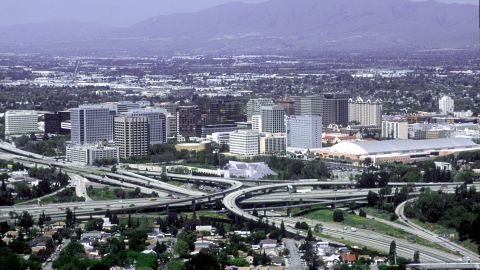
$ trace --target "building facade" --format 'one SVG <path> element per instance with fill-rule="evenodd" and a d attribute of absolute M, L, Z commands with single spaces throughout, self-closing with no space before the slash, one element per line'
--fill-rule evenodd
<path fill-rule="evenodd" d="M 409 135 L 409 126 L 407 121 L 384 120 L 383 120 L 382 123 L 382 136 L 383 138 L 392 139 L 404 139 L 404 140 L 408 139 Z"/>
<path fill-rule="evenodd" d="M 119 151 L 118 147 L 106 146 L 100 144 L 96 145 L 66 145 L 66 161 L 86 165 L 95 165 L 96 162 L 107 160 L 112 161 L 119 162 Z"/>
<path fill-rule="evenodd" d="M 260 154 L 267 154 L 267 155 L 279 153 L 287 151 L 286 150 L 286 141 L 287 139 L 285 134 L 279 134 L 265 133 L 261 135 L 259 143 L 260 150 Z"/>
<path fill-rule="evenodd" d="M 250 99 L 247 103 L 246 114 L 247 112 L 247 121 L 250 122 L 252 121 L 252 116 L 255 115 L 260 115 L 261 113 L 261 107 L 266 106 L 271 106 L 275 105 L 273 101 L 273 100 L 266 98 L 259 98 L 257 99 Z"/>
<path fill-rule="evenodd" d="M 351 93 L 325 93 L 323 99 L 323 112 L 322 117 L 323 125 L 327 126 L 331 124 L 335 124 L 343 126 L 348 126 L 348 101 L 351 97 Z"/>
<path fill-rule="evenodd" d="M 261 132 L 272 133 L 281 133 L 285 132 L 285 126 L 284 121 L 285 115 L 285 111 L 283 107 L 277 105 L 273 106 L 267 106 L 261 107 Z"/>
<path fill-rule="evenodd" d="M 5 113 L 5 135 L 7 138 L 24 135 L 28 135 L 34 134 L 39 132 L 38 125 L 38 116 L 37 112 L 28 110 L 10 110 Z"/>
<path fill-rule="evenodd" d="M 47 134 L 68 134 L 70 130 L 63 129 L 61 124 L 70 120 L 70 112 L 66 111 L 58 111 L 60 112 L 46 113 L 44 115 L 44 132 Z"/>
<path fill-rule="evenodd" d="M 305 115 L 307 116 L 294 116 L 286 117 L 285 123 L 287 136 L 287 151 L 300 151 L 304 152 L 310 150 L 318 149 L 322 148 L 322 118 L 319 116 Z"/>
<path fill-rule="evenodd" d="M 196 106 L 179 106 L 177 110 L 177 135 L 185 138 L 196 137 L 200 137 L 201 127 L 201 117 L 199 108 Z"/>
<path fill-rule="evenodd" d="M 293 97 L 294 101 L 294 109 L 295 115 L 311 115 L 322 116 L 323 112 L 323 97 L 320 95 L 313 95 L 311 96 L 299 96 Z"/>
<path fill-rule="evenodd" d="M 439 101 L 439 112 L 442 114 L 453 114 L 454 112 L 454 100 L 449 96 L 443 96 Z"/>
<path fill-rule="evenodd" d="M 116 113 L 106 106 L 102 105 L 84 105 L 70 110 L 71 118 L 71 139 L 74 144 L 94 144 L 103 141 L 113 141 L 113 119 Z"/>
<path fill-rule="evenodd" d="M 238 155 L 247 156 L 254 156 L 259 154 L 259 132 L 254 130 L 238 130 L 231 133 L 229 139 L 230 153 Z"/>
<path fill-rule="evenodd" d="M 131 110 L 122 115 L 128 116 L 132 116 L 145 117 L 148 119 L 149 131 L 149 137 L 150 135 L 149 141 L 150 145 L 166 143 L 167 139 L 166 130 L 166 117 L 167 111 L 163 109 L 140 109 L 136 110 Z"/>
<path fill-rule="evenodd" d="M 119 154 L 120 158 L 125 159 L 132 157 L 143 156 L 148 155 L 148 151 L 150 143 L 149 126 L 149 122 L 147 117 L 143 116 L 120 116 L 115 118 L 114 123 L 115 135 L 114 137 L 116 146 L 119 148 Z"/>
<path fill-rule="evenodd" d="M 349 99 L 348 104 L 348 123 L 354 123 L 354 125 L 367 126 L 375 126 L 380 127 L 382 123 L 382 111 L 383 107 L 381 101 L 377 100 L 373 101 L 369 99 L 365 101 L 360 97 L 356 99 Z"/>

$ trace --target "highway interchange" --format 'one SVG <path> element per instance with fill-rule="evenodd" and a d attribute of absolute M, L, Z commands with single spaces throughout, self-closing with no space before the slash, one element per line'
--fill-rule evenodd
<path fill-rule="evenodd" d="M 86 202 L 67 203 L 43 205 L 17 205 L 0 208 L 0 220 L 10 220 L 13 212 L 19 214 L 23 211 L 27 211 L 35 217 L 44 212 L 56 220 L 64 217 L 66 208 L 70 208 L 78 217 L 102 214 L 108 209 L 112 212 L 124 213 L 149 209 L 158 210 L 167 210 L 176 207 L 186 207 L 216 202 L 221 199 L 225 209 L 239 218 L 255 221 L 261 219 L 251 213 L 252 209 L 264 210 L 265 218 L 279 225 L 283 221 L 288 231 L 300 235 L 305 235 L 305 231 L 300 231 L 294 228 L 296 222 L 303 221 L 315 226 L 318 222 L 296 217 L 291 217 L 287 214 L 281 216 L 269 210 L 303 206 L 334 205 L 352 201 L 364 202 L 369 191 L 378 192 L 378 189 L 355 189 L 350 181 L 337 181 L 325 182 L 314 180 L 309 180 L 290 182 L 270 180 L 266 181 L 251 179 L 229 179 L 213 177 L 171 174 L 166 175 L 171 179 L 221 187 L 218 192 L 208 193 L 187 189 L 160 181 L 161 172 L 135 171 L 120 169 L 114 173 L 107 169 L 79 165 L 60 161 L 22 151 L 2 141 L 0 145 L 0 158 L 20 162 L 27 166 L 51 166 L 59 168 L 68 173 L 74 183 L 77 195 L 85 194 Z M 424 246 L 402 239 L 395 238 L 378 232 L 360 229 L 353 231 L 344 229 L 342 225 L 322 222 L 322 233 L 333 239 L 346 239 L 361 246 L 366 246 L 386 253 L 392 240 L 396 240 L 398 256 L 410 258 L 417 249 L 420 253 L 422 262 L 458 262 L 468 258 L 473 261 L 480 261 L 478 255 L 450 241 L 438 237 L 433 233 L 408 221 L 403 214 L 404 202 L 395 210 L 400 219 L 401 223 L 392 222 L 375 218 L 375 219 L 436 244 L 440 249 Z M 160 197 L 126 200 L 94 201 L 88 198 L 85 187 L 85 181 L 93 181 L 108 185 L 130 188 L 139 187 L 142 193 L 149 194 L 155 191 Z M 416 187 L 428 186 L 432 190 L 452 191 L 455 185 L 449 184 L 441 184 L 415 183 Z M 314 188 L 310 192 L 297 193 L 293 189 L 303 187 Z M 396 185 L 401 186 L 403 182 Z"/>

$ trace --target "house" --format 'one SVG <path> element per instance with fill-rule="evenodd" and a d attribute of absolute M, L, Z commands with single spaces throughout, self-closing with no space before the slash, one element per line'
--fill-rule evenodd
<path fill-rule="evenodd" d="M 212 234 L 216 233 L 215 232 L 215 227 L 214 229 L 211 225 L 208 225 L 204 226 L 196 226 L 196 231 L 199 232 L 203 233 L 204 232 Z"/>
<path fill-rule="evenodd" d="M 264 249 L 273 248 L 277 247 L 277 241 L 273 239 L 265 239 L 260 241 L 260 246 Z"/>
<path fill-rule="evenodd" d="M 251 232 L 249 231 L 234 231 L 234 235 L 235 234 L 242 237 L 243 238 L 249 237 L 251 234 Z"/>
<path fill-rule="evenodd" d="M 388 259 L 387 257 L 381 256 L 375 256 L 373 259 L 374 264 L 378 265 L 385 264 L 387 263 Z"/>
<path fill-rule="evenodd" d="M 284 264 L 284 259 L 282 257 L 276 256 L 270 256 L 272 265 L 278 266 L 282 266 L 280 265 Z"/>
<path fill-rule="evenodd" d="M 89 231 L 91 232 L 86 232 L 82 234 L 81 235 L 81 240 L 86 240 L 93 241 L 97 240 L 98 241 L 102 239 L 102 232 L 100 231 Z"/>
<path fill-rule="evenodd" d="M 355 262 L 356 260 L 356 255 L 354 254 L 343 254 L 342 253 L 341 258 L 344 263 L 351 264 Z"/>
<path fill-rule="evenodd" d="M 194 242 L 195 248 L 195 250 L 199 250 L 205 248 L 210 248 L 210 247 L 215 245 L 215 243 L 211 241 L 205 240 L 196 240 L 198 241 Z"/>

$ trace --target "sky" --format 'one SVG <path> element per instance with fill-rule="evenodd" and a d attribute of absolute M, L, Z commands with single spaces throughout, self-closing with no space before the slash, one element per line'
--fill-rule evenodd
<path fill-rule="evenodd" d="M 183 12 L 192 12 L 197 11 L 224 3 L 235 1 L 233 0 L 0 0 L 1 4 L 0 13 L 0 25 L 12 25 L 17 24 L 67 20 L 72 21 L 94 22 L 112 26 L 128 26 L 154 16 Z M 469 3 L 474 3 L 478 4 L 478 0 L 437 0 L 442 2 Z M 239 2 L 256 3 L 266 1 L 264 0 L 235 0 Z"/>

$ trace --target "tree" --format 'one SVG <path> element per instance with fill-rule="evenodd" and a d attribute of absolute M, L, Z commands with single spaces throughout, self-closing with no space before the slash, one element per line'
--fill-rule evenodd
<path fill-rule="evenodd" d="M 111 168 L 111 172 L 114 173 L 118 172 L 117 171 L 117 169 L 116 165 L 113 165 Z"/>
<path fill-rule="evenodd" d="M 33 226 L 34 223 L 32 215 L 30 215 L 27 211 L 23 211 L 19 218 L 19 226 L 20 226 L 25 230 L 26 230 Z"/>
<path fill-rule="evenodd" d="M 413 259 L 413 263 L 420 263 L 420 254 L 418 250 L 414 252 Z"/>
<path fill-rule="evenodd" d="M 284 222 L 282 219 L 280 226 L 280 231 L 282 239 L 284 237 L 285 237 L 287 232 L 284 224 Z"/>
<path fill-rule="evenodd" d="M 189 256 L 190 252 L 190 248 L 189 244 L 185 241 L 183 240 L 178 240 L 173 249 L 175 253 L 179 255 L 180 257 L 185 258 Z"/>
<path fill-rule="evenodd" d="M 369 191 L 367 197 L 367 201 L 369 206 L 375 206 L 377 203 L 378 199 L 378 195 L 375 193 L 371 191 Z"/>
<path fill-rule="evenodd" d="M 363 209 L 360 209 L 359 214 L 360 217 L 362 217 L 366 218 L 367 214 Z"/>
<path fill-rule="evenodd" d="M 343 211 L 341 210 L 335 210 L 333 214 L 333 221 L 336 222 L 343 222 L 344 220 Z"/>
<path fill-rule="evenodd" d="M 396 264 L 396 242 L 394 241 L 392 241 L 390 245 L 388 259 L 389 257 L 389 261 L 391 265 Z"/>

